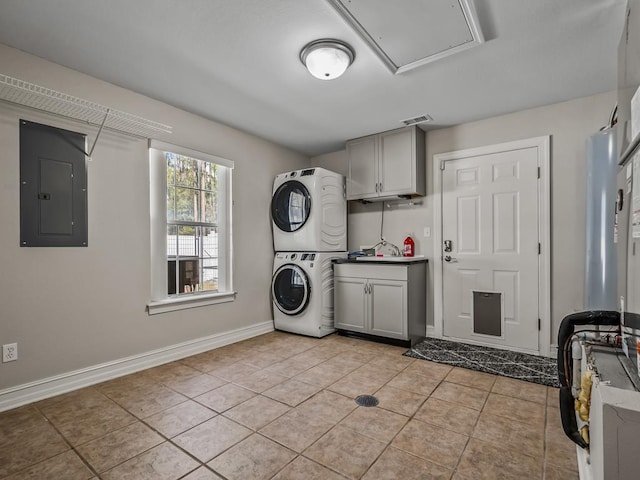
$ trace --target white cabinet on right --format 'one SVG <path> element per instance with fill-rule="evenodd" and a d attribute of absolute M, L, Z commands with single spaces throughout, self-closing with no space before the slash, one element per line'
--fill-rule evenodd
<path fill-rule="evenodd" d="M 348 141 L 346 145 L 348 159 L 347 200 L 383 200 L 391 197 L 425 195 L 426 191 L 425 164 L 426 153 L 425 148 L 425 133 L 415 125 L 385 132 Z"/>
<path fill-rule="evenodd" d="M 335 328 L 346 333 L 390 339 L 394 339 L 395 343 L 408 346 L 415 343 L 426 335 L 426 261 L 417 261 L 410 263 L 394 264 L 356 262 L 338 262 L 334 267 L 334 310 Z"/>

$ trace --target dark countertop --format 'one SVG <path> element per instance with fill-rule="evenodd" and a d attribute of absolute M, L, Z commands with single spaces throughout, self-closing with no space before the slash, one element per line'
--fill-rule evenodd
<path fill-rule="evenodd" d="M 348 263 L 355 264 L 365 264 L 369 265 L 373 264 L 390 265 L 396 265 L 400 266 L 405 265 L 409 265 L 419 263 L 427 263 L 428 259 L 425 257 L 421 257 L 413 258 L 410 260 L 400 262 L 391 260 L 373 260 L 374 257 L 359 257 L 362 258 L 368 258 L 364 260 L 358 260 L 355 258 L 342 258 L 333 260 L 333 263 L 342 264 Z"/>

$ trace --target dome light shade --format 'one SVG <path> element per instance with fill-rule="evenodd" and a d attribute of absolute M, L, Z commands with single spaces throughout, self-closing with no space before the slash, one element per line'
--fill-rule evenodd
<path fill-rule="evenodd" d="M 302 62 L 313 76 L 319 79 L 326 80 L 334 79 L 342 75 L 354 60 L 355 55 L 350 46 L 345 43 L 338 40 L 330 39 L 324 39 L 311 42 L 303 48 L 300 54 L 300 58 Z"/>

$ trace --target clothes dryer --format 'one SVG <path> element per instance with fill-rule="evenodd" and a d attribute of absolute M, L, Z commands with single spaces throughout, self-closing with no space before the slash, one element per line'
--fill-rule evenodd
<path fill-rule="evenodd" d="M 333 260 L 339 258 L 347 258 L 347 252 L 277 252 L 274 261 L 271 291 L 272 295 L 275 329 L 315 337 L 322 337 L 335 331 L 334 325 L 333 286 Z"/>
<path fill-rule="evenodd" d="M 319 167 L 283 173 L 277 176 L 274 181 L 271 205 L 271 213 L 273 228 L 274 251 L 278 252 L 289 251 L 295 252 L 308 251 L 347 251 L 347 215 L 345 185 L 345 177 L 339 174 Z"/>

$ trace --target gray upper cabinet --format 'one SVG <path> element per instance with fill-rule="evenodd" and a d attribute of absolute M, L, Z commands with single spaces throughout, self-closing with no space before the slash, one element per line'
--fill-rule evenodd
<path fill-rule="evenodd" d="M 366 200 L 375 201 L 400 196 L 425 196 L 425 133 L 416 126 L 412 126 L 389 131 L 348 141 L 346 145 L 349 166 L 347 184 L 347 200 Z"/>
<path fill-rule="evenodd" d="M 360 199 L 365 199 L 378 196 L 377 190 L 378 178 L 378 140 L 376 135 L 352 140 L 347 142 L 348 166 L 347 191 L 347 200 Z"/>

